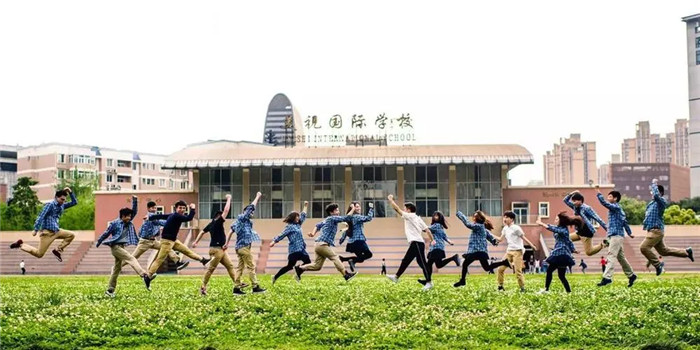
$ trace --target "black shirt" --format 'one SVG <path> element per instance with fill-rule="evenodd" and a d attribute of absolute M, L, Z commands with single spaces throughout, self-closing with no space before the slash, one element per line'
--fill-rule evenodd
<path fill-rule="evenodd" d="M 162 233 L 161 238 L 173 241 L 177 240 L 177 237 L 182 224 L 182 223 L 190 221 L 194 218 L 195 213 L 195 209 L 190 209 L 188 216 L 181 215 L 177 213 L 152 215 L 148 219 L 152 221 L 155 220 L 166 220 Z"/>
<path fill-rule="evenodd" d="M 219 217 L 219 218 L 210 222 L 203 230 L 203 232 L 210 232 L 211 236 L 210 243 L 210 247 L 220 247 L 224 246 L 226 242 L 226 238 L 224 228 L 225 219 L 223 217 Z"/>

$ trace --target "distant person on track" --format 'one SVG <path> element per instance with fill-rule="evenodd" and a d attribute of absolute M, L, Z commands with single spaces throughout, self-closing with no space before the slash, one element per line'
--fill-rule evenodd
<path fill-rule="evenodd" d="M 21 272 L 22 275 L 25 275 L 26 273 L 25 264 L 24 260 L 21 260 L 21 261 L 19 265 Z"/>

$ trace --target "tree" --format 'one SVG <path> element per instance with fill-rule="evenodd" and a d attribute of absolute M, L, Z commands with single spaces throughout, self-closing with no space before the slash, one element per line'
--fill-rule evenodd
<path fill-rule="evenodd" d="M 78 205 L 77 205 L 64 212 L 60 220 L 61 227 L 70 230 L 90 230 L 94 229 L 95 207 L 94 190 L 98 189 L 98 179 L 94 177 L 83 177 L 79 175 L 77 169 L 73 169 L 71 179 L 62 179 L 56 186 L 56 191 L 69 186 L 78 200 Z"/>
<path fill-rule="evenodd" d="M 678 205 L 672 205 L 666 209 L 664 213 L 664 223 L 668 225 L 700 225 L 700 219 L 697 218 L 695 212 L 691 209 L 683 209 Z"/>
<path fill-rule="evenodd" d="M 688 198 L 684 199 L 679 202 L 675 202 L 671 204 L 675 204 L 679 205 L 681 209 L 692 209 L 694 212 L 699 213 L 700 211 L 700 197 L 696 197 L 692 198 Z"/>
<path fill-rule="evenodd" d="M 622 207 L 625 212 L 627 220 L 630 225 L 642 225 L 645 215 L 647 203 L 641 200 L 629 197 L 623 197 L 620 202 L 620 206 Z"/>
<path fill-rule="evenodd" d="M 38 199 L 36 192 L 30 187 L 39 183 L 28 177 L 21 177 L 17 179 L 17 184 L 13 186 L 13 197 L 9 204 L 3 208 L 1 217 L 0 218 L 2 222 L 0 226 L 0 230 L 32 230 L 35 219 L 40 209 L 41 203 Z"/>

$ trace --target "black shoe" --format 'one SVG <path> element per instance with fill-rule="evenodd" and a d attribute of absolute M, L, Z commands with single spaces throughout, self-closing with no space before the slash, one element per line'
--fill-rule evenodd
<path fill-rule="evenodd" d="M 199 261 L 205 266 L 211 261 L 211 258 L 201 258 L 203 259 Z"/>
<path fill-rule="evenodd" d="M 252 293 L 256 294 L 265 293 L 266 291 L 266 289 L 262 288 L 259 286 L 255 286 L 252 291 Z"/>
<path fill-rule="evenodd" d="M 422 279 L 418 279 L 417 281 L 419 281 L 417 282 L 424 286 L 427 284 L 427 281 Z"/>
<path fill-rule="evenodd" d="M 353 272 L 349 273 L 346 273 L 344 276 L 345 280 L 348 281 L 355 277 L 357 274 L 357 272 Z"/>
<path fill-rule="evenodd" d="M 185 268 L 189 265 L 190 261 L 183 262 L 179 261 L 176 264 L 176 270 L 181 270 Z"/>
<path fill-rule="evenodd" d="M 505 291 L 504 287 L 502 286 L 498 286 L 498 291 Z"/>
<path fill-rule="evenodd" d="M 350 259 L 348 260 L 348 264 L 350 268 L 351 272 L 355 272 L 355 264 L 354 260 Z"/>
<path fill-rule="evenodd" d="M 295 274 L 295 278 L 297 282 L 299 282 L 301 278 L 301 273 L 302 275 L 303 271 L 299 266 L 295 266 L 294 268 Z"/>
<path fill-rule="evenodd" d="M 628 287 L 632 287 L 635 282 L 637 278 L 637 276 L 638 275 L 634 274 L 633 275 L 629 277 Z"/>
<path fill-rule="evenodd" d="M 466 285 L 466 281 L 462 279 L 457 282 L 458 283 L 453 284 L 453 285 L 455 288 L 464 286 Z"/>
<path fill-rule="evenodd" d="M 60 262 L 62 262 L 62 260 L 61 251 L 60 253 L 57 249 L 53 249 L 52 251 L 53 255 L 55 255 L 57 260 Z"/>
<path fill-rule="evenodd" d="M 244 295 L 247 294 L 240 289 L 241 288 L 236 288 L 234 287 L 233 291 L 233 295 L 238 296 Z"/>
<path fill-rule="evenodd" d="M 147 290 L 150 291 L 151 291 L 150 285 L 152 280 L 147 274 L 144 274 L 142 277 L 143 280 Z"/>
<path fill-rule="evenodd" d="M 20 248 L 23 243 L 23 240 L 20 239 L 10 245 L 10 249 L 15 249 Z"/>
<path fill-rule="evenodd" d="M 526 289 L 523 287 L 521 287 L 520 290 L 521 293 L 526 293 Z"/>
<path fill-rule="evenodd" d="M 688 255 L 688 258 L 692 261 L 690 262 L 694 262 L 694 260 L 693 251 L 691 247 L 689 247 L 685 249 L 687 250 L 686 251 Z"/>
<path fill-rule="evenodd" d="M 603 278 L 601 282 L 596 285 L 599 287 L 601 287 L 612 283 L 612 281 L 611 279 Z"/>
<path fill-rule="evenodd" d="M 455 261 L 457 267 L 460 267 L 461 266 L 461 262 L 460 258 L 458 254 L 456 254 L 453 256 L 453 260 Z"/>
<path fill-rule="evenodd" d="M 663 270 L 663 269 L 660 264 L 657 266 L 655 266 L 656 274 L 658 276 L 662 274 Z"/>

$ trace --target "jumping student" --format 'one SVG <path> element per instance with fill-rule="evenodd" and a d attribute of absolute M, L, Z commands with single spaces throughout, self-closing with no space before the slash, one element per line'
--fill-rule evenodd
<path fill-rule="evenodd" d="M 664 228 L 665 230 L 663 215 L 667 205 L 667 201 L 663 198 L 664 192 L 664 187 L 658 184 L 658 180 L 653 178 L 651 186 L 651 192 L 653 199 L 648 203 L 643 224 L 643 229 L 647 232 L 646 237 L 640 246 L 641 252 L 656 269 L 656 274 L 659 275 L 663 272 L 663 268 L 660 263 L 656 255 L 652 252 L 652 248 L 656 249 L 659 255 L 664 256 L 671 256 L 687 258 L 694 262 L 693 250 L 690 246 L 684 250 L 682 249 L 667 247 L 664 241 Z"/>
<path fill-rule="evenodd" d="M 592 221 L 598 222 L 603 229 L 607 230 L 606 224 L 591 207 L 584 203 L 584 197 L 579 191 L 573 191 L 566 196 L 563 201 L 569 207 L 574 210 L 574 215 L 582 218 L 583 224 L 579 230 L 575 233 L 570 235 L 571 242 L 581 240 L 586 255 L 590 256 L 594 255 L 604 248 L 609 243 L 605 240 L 594 247 L 592 244 L 592 239 L 596 231 L 595 227 L 593 226 Z"/>
<path fill-rule="evenodd" d="M 319 271 L 322 267 L 326 259 L 330 260 L 336 268 L 343 276 L 346 281 L 352 279 L 358 273 L 347 271 L 337 255 L 332 248 L 334 245 L 335 238 L 337 231 L 337 227 L 340 222 L 349 222 L 350 216 L 340 216 L 339 206 L 335 203 L 331 203 L 325 209 L 327 216 L 323 222 L 316 225 L 313 232 L 309 233 L 309 237 L 314 237 L 320 230 L 321 234 L 316 240 L 314 251 L 315 251 L 315 259 L 312 263 L 294 267 L 296 280 L 300 281 L 302 274 L 306 271 Z"/>
<path fill-rule="evenodd" d="M 270 249 L 286 237 L 289 241 L 288 250 L 288 264 L 280 269 L 272 278 L 273 286 L 277 279 L 294 268 L 297 262 L 301 260 L 302 264 L 311 264 L 310 258 L 306 250 L 306 243 L 305 243 L 302 231 L 301 226 L 306 219 L 308 206 L 308 201 L 304 202 L 302 213 L 300 213 L 293 211 L 283 220 L 287 225 L 281 234 L 274 238 L 273 241 L 269 243 Z"/>
<path fill-rule="evenodd" d="M 609 244 L 607 257 L 608 263 L 603 275 L 602 281 L 598 285 L 599 287 L 612 283 L 612 279 L 614 271 L 615 259 L 620 263 L 624 272 L 628 279 L 628 287 L 632 287 L 637 277 L 625 256 L 623 244 L 624 242 L 625 228 L 627 224 L 626 215 L 622 207 L 618 204 L 621 198 L 621 193 L 617 191 L 610 191 L 607 196 L 607 201 L 600 191 L 600 187 L 596 186 L 598 200 L 602 205 L 608 209 L 608 222 L 607 239 Z M 630 238 L 634 238 L 630 231 L 627 232 Z"/>
<path fill-rule="evenodd" d="M 146 288 L 150 291 L 150 283 L 156 276 L 149 277 L 149 274 L 142 268 L 137 259 L 126 250 L 124 246 L 131 245 L 137 245 L 138 239 L 132 221 L 136 214 L 138 209 L 138 200 L 136 196 L 132 196 L 132 208 L 122 208 L 119 212 L 119 218 L 110 222 L 107 229 L 98 239 L 95 246 L 98 247 L 103 243 L 111 248 L 111 252 L 115 260 L 113 265 L 109 282 L 105 295 L 111 297 L 115 297 L 115 290 L 117 283 L 117 279 L 124 263 L 130 265 L 137 274 L 141 276 L 145 284 Z M 110 235 L 111 238 L 105 241 Z"/>
<path fill-rule="evenodd" d="M 65 210 L 78 204 L 77 200 L 71 189 L 67 187 L 62 190 L 56 191 L 54 200 L 45 204 L 42 210 L 35 221 L 33 235 L 34 237 L 41 231 L 38 249 L 24 243 L 21 239 L 10 245 L 10 249 L 20 249 L 38 258 L 42 258 L 55 239 L 62 239 L 61 245 L 51 251 L 59 262 L 62 262 L 62 253 L 67 246 L 72 242 L 75 237 L 75 233 L 70 231 L 59 228 L 59 220 Z M 66 196 L 70 196 L 72 202 L 66 203 Z"/>
<path fill-rule="evenodd" d="M 192 245 L 192 248 L 196 248 L 204 233 L 209 232 L 211 236 L 209 254 L 211 259 L 202 279 L 202 284 L 200 288 L 200 295 L 207 296 L 207 286 L 211 276 L 220 262 L 225 267 L 231 280 L 235 282 L 236 277 L 233 264 L 226 251 L 227 247 L 226 245 L 227 241 L 224 227 L 225 219 L 230 211 L 231 199 L 231 194 L 226 194 L 226 203 L 223 211 L 216 211 L 213 216 L 212 220 L 198 235 Z"/>
<path fill-rule="evenodd" d="M 147 204 L 147 209 L 148 213 L 143 224 L 140 229 L 139 234 L 139 241 L 137 246 L 131 254 L 137 259 L 147 251 L 150 249 L 159 250 L 161 246 L 161 242 L 155 239 L 160 235 L 160 228 L 165 225 L 166 220 L 155 220 L 151 221 L 150 218 L 152 215 L 156 215 L 156 203 L 150 200 Z M 177 254 L 171 250 L 168 254 L 168 256 L 171 260 L 176 262 L 176 269 L 181 270 L 189 265 L 189 261 L 182 262 Z"/>
<path fill-rule="evenodd" d="M 504 225 L 502 229 L 501 236 L 496 239 L 501 242 L 505 239 L 508 245 L 504 260 L 507 260 L 510 265 L 514 267 L 519 287 L 521 292 L 525 292 L 525 284 L 523 270 L 523 257 L 525 250 L 524 243 L 528 243 L 536 252 L 536 246 L 531 242 L 527 238 L 519 225 L 514 224 L 515 214 L 509 210 L 503 213 L 503 219 Z M 507 267 L 503 265 L 498 268 L 497 282 L 498 280 L 498 290 L 503 291 L 504 279 L 505 271 Z M 534 259 L 530 266 L 534 265 Z"/>
<path fill-rule="evenodd" d="M 238 259 L 238 265 L 236 271 L 234 295 L 245 295 L 242 289 L 244 285 L 241 281 L 242 275 L 245 269 L 248 269 L 249 278 L 253 287 L 252 293 L 263 293 L 267 291 L 259 285 L 255 269 L 256 267 L 251 251 L 252 243 L 256 241 L 260 241 L 260 237 L 253 229 L 253 224 L 252 220 L 257 204 L 262 196 L 261 192 L 257 192 L 255 199 L 251 203 L 245 207 L 243 213 L 238 215 L 237 219 L 231 227 L 236 235 L 236 241 L 235 248 Z"/>
<path fill-rule="evenodd" d="M 454 245 L 453 241 L 450 241 L 445 231 L 448 227 L 444 216 L 442 212 L 437 211 L 433 214 L 430 229 L 435 243 L 430 245 L 429 251 L 427 257 L 427 268 L 431 270 L 433 265 L 439 269 L 444 267 L 450 262 L 454 262 L 458 267 L 462 264 L 457 253 L 449 258 L 446 258 L 445 248 L 445 244 Z M 419 283 L 425 284 L 425 280 L 419 280 Z"/>
<path fill-rule="evenodd" d="M 187 208 L 187 203 L 181 200 L 175 203 L 175 212 L 170 214 L 164 214 L 150 215 L 149 221 L 162 220 L 166 221 L 163 226 L 162 237 L 160 243 L 160 248 L 157 256 L 148 269 L 149 276 L 153 276 L 161 266 L 165 259 L 172 250 L 178 251 L 192 259 L 199 261 L 206 266 L 211 259 L 202 257 L 191 250 L 181 242 L 177 238 L 182 223 L 191 221 L 195 215 L 196 207 L 194 203 L 190 203 L 190 211 L 188 215 L 183 215 Z"/>
<path fill-rule="evenodd" d="M 362 208 L 359 202 L 354 201 L 350 203 L 347 213 L 350 219 L 347 224 L 349 228 L 343 232 L 339 241 L 340 246 L 347 238 L 348 242 L 345 251 L 356 255 L 349 257 L 340 256 L 340 261 L 347 261 L 351 272 L 355 272 L 355 264 L 364 262 L 373 256 L 366 242 L 366 237 L 364 234 L 364 223 L 371 221 L 374 215 L 373 203 L 368 203 L 369 207 L 367 215 L 361 215 Z"/>
<path fill-rule="evenodd" d="M 422 235 L 423 231 L 428 236 L 430 241 L 434 244 L 434 239 L 428 225 L 419 217 L 415 213 L 417 208 L 412 202 L 405 202 L 403 211 L 395 202 L 393 196 L 389 194 L 388 199 L 394 211 L 404 219 L 405 234 L 409 243 L 407 251 L 396 274 L 394 275 L 387 275 L 386 277 L 395 283 L 398 283 L 400 277 L 404 272 L 410 263 L 415 259 L 424 274 L 424 284 L 423 291 L 427 291 L 433 288 L 431 277 L 432 273 L 431 269 L 427 266 L 427 262 L 425 256 L 425 242 Z"/>
<path fill-rule="evenodd" d="M 572 253 L 578 253 L 575 249 L 574 245 L 570 238 L 569 230 L 569 226 L 573 226 L 579 230 L 583 224 L 581 217 L 570 217 L 563 211 L 558 214 L 555 218 L 555 226 L 546 224 L 542 222 L 539 216 L 536 223 L 550 231 L 553 232 L 556 243 L 550 255 L 546 260 L 547 264 L 545 289 L 538 292 L 538 294 L 542 294 L 549 293 L 549 289 L 552 281 L 553 273 L 556 269 L 559 278 L 568 294 L 572 291 L 566 277 L 566 272 L 568 267 L 575 265 Z"/>
<path fill-rule="evenodd" d="M 471 263 L 478 260 L 485 271 L 490 271 L 497 267 L 504 266 L 510 267 L 508 260 L 505 260 L 491 264 L 489 264 L 489 258 L 488 254 L 487 241 L 491 242 L 493 245 L 497 245 L 499 241 L 489 232 L 494 228 L 491 223 L 481 211 L 476 211 L 473 215 L 473 224 L 460 210 L 455 215 L 462 221 L 464 225 L 472 231 L 469 240 L 467 253 L 462 255 L 465 259 L 462 265 L 461 279 L 452 286 L 457 287 L 461 287 L 466 285 L 466 276 L 468 272 L 468 268 Z"/>

